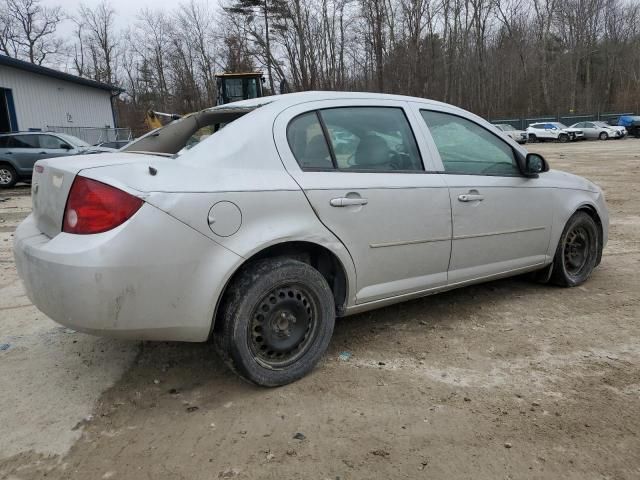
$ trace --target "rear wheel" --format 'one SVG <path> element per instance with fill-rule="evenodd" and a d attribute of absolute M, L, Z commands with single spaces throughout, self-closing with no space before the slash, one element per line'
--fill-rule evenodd
<path fill-rule="evenodd" d="M 607 140 L 609 137 L 607 133 L 605 132 L 601 132 L 599 135 L 599 139 L 602 140 Z"/>
<path fill-rule="evenodd" d="M 551 278 L 551 282 L 559 286 L 568 287 L 578 286 L 588 279 L 596 265 L 602 246 L 599 239 L 598 228 L 593 218 L 584 212 L 576 212 L 569 220 L 564 229 L 555 253 Z"/>
<path fill-rule="evenodd" d="M 303 262 L 286 258 L 263 260 L 245 269 L 230 285 L 222 306 L 221 325 L 215 335 L 216 345 L 221 355 L 232 369 L 247 380 L 262 386 L 272 387 L 287 384 L 301 378 L 312 370 L 328 347 L 335 323 L 335 307 L 332 292 L 324 277 L 311 266 Z"/>
<path fill-rule="evenodd" d="M 12 187 L 16 184 L 18 180 L 16 171 L 9 165 L 4 164 L 0 166 L 0 188 L 8 188 Z"/>
<path fill-rule="evenodd" d="M 559 135 L 558 139 L 560 143 L 565 143 L 569 141 L 569 136 L 566 134 L 560 134 L 560 137 Z"/>

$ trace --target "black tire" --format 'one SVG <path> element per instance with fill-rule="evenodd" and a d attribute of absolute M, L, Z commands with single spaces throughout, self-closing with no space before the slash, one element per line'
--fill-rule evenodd
<path fill-rule="evenodd" d="M 574 287 L 582 284 L 588 279 L 596 265 L 600 256 L 602 247 L 598 228 L 593 218 L 584 212 L 576 212 L 566 224 L 558 244 L 554 258 L 553 269 L 550 280 L 554 284 L 564 287 Z"/>
<path fill-rule="evenodd" d="M 14 168 L 10 165 L 6 164 L 0 164 L 0 188 L 11 188 L 17 183 L 18 179 L 17 173 Z"/>
<path fill-rule="evenodd" d="M 566 134 L 560 134 L 558 138 L 558 141 L 561 143 L 567 143 L 569 140 L 569 136 Z"/>
<path fill-rule="evenodd" d="M 599 135 L 599 140 L 608 140 L 609 137 L 607 133 L 605 132 L 601 132 Z"/>
<path fill-rule="evenodd" d="M 536 135 L 532 134 L 529 134 L 528 137 L 528 142 L 531 143 L 537 143 L 538 140 Z"/>
<path fill-rule="evenodd" d="M 301 261 L 285 258 L 264 259 L 243 270 L 230 284 L 222 304 L 222 310 L 214 334 L 215 344 L 220 354 L 231 369 L 244 378 L 260 386 L 271 387 L 285 385 L 301 378 L 311 371 L 327 349 L 332 335 L 335 321 L 335 304 L 331 290 L 325 279 L 316 269 Z"/>

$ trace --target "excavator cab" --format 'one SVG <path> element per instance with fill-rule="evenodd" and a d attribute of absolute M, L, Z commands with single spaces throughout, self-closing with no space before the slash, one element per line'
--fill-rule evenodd
<path fill-rule="evenodd" d="M 217 105 L 221 105 L 237 101 L 261 97 L 263 96 L 263 88 L 264 78 L 261 72 L 250 72 L 248 73 L 224 73 L 216 75 L 217 88 L 218 92 Z"/>
<path fill-rule="evenodd" d="M 261 72 L 249 72 L 247 73 L 228 73 L 216 74 L 216 78 L 218 94 L 216 105 L 222 105 L 242 100 L 263 97 L 263 84 L 265 80 Z M 152 110 L 147 110 L 145 117 L 145 123 L 149 131 L 163 127 L 165 125 L 181 118 L 181 115 L 160 112 Z"/>

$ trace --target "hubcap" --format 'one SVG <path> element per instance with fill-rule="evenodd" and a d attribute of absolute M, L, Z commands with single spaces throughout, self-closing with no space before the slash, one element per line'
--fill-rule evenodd
<path fill-rule="evenodd" d="M 272 290 L 258 303 L 254 311 L 250 325 L 249 338 L 249 344 L 254 357 L 267 367 L 274 368 L 283 368 L 293 363 L 305 353 L 313 342 L 318 323 L 318 309 L 312 295 L 302 285 L 286 285 Z"/>
<path fill-rule="evenodd" d="M 12 181 L 13 177 L 12 172 L 5 168 L 0 168 L 0 184 L 7 185 Z"/>
<path fill-rule="evenodd" d="M 570 275 L 574 276 L 579 274 L 586 264 L 589 256 L 589 236 L 586 230 L 582 227 L 578 227 L 569 232 L 565 243 L 563 255 L 566 270 Z"/>

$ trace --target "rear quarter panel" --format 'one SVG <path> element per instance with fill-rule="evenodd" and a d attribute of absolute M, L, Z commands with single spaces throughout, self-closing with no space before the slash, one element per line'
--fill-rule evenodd
<path fill-rule="evenodd" d="M 148 195 L 146 201 L 166 212 L 243 258 L 228 272 L 211 272 L 216 278 L 223 274 L 225 284 L 240 266 L 249 258 L 267 248 L 278 244 L 295 241 L 303 241 L 322 246 L 334 253 L 343 266 L 347 279 L 347 291 L 351 293 L 355 285 L 356 274 L 352 259 L 344 245 L 320 222 L 301 190 L 296 185 L 296 189 L 267 191 L 245 191 L 206 193 L 183 193 L 178 195 L 167 193 L 153 192 Z M 221 201 L 231 202 L 237 206 L 241 213 L 241 225 L 237 232 L 229 236 L 219 236 L 210 228 L 208 218 L 211 207 Z M 352 303 L 348 300 L 347 307 Z M 352 295 L 346 297 L 350 299 Z"/>

